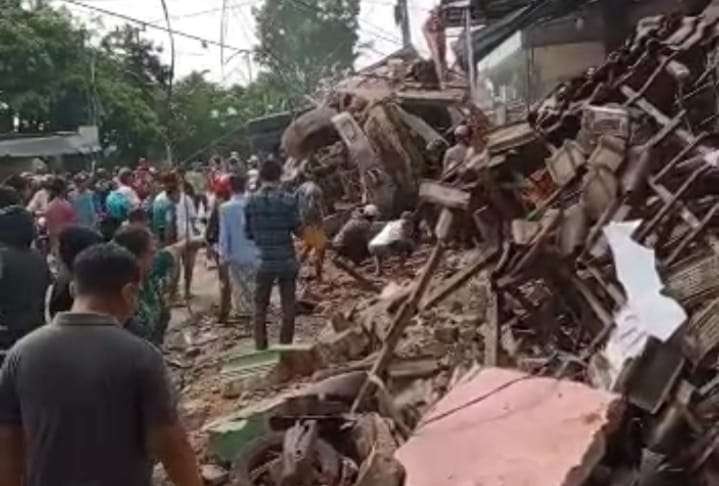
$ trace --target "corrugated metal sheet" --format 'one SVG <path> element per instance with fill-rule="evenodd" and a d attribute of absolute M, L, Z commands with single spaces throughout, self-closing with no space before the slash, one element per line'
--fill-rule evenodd
<path fill-rule="evenodd" d="M 541 20 L 560 17 L 575 11 L 592 0 L 536 0 L 531 2 L 524 2 L 527 5 L 512 11 L 500 19 L 484 28 L 472 32 L 473 57 L 475 63 L 480 61 L 515 33 Z M 463 33 L 453 47 L 456 56 L 462 66 L 467 67 L 467 43 L 465 39 L 465 33 Z"/>

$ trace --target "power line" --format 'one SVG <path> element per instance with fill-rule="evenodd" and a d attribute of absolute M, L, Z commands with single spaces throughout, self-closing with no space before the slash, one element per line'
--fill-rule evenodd
<path fill-rule="evenodd" d="M 176 35 L 182 37 L 201 42 L 204 45 L 212 45 L 218 47 L 222 47 L 236 51 L 245 52 L 252 52 L 250 50 L 229 45 L 213 40 L 204 38 L 191 34 L 172 29 L 116 12 L 86 4 L 77 0 L 59 0 L 66 3 L 74 5 L 106 15 L 115 17 L 120 19 L 147 27 Z"/>
<path fill-rule="evenodd" d="M 403 46 L 403 43 L 398 38 L 392 37 L 388 37 L 384 31 L 377 27 L 373 27 L 373 25 L 368 23 L 362 19 L 358 18 L 359 23 L 365 23 L 366 25 L 364 28 L 360 26 L 360 30 L 365 30 L 367 33 L 386 41 L 394 44 L 399 46 Z M 367 27 L 368 26 L 374 29 L 374 32 Z"/>
<path fill-rule="evenodd" d="M 172 21 L 177 20 L 198 17 L 215 13 L 222 12 L 223 9 L 221 8 L 216 8 L 193 12 L 186 14 L 180 14 L 171 16 Z M 250 5 L 257 2 L 255 0 L 251 0 L 240 4 L 236 3 L 233 7 L 228 7 L 227 10 L 229 11 L 239 9 L 244 6 Z M 154 20 L 148 22 L 155 23 L 160 21 L 164 19 Z"/>

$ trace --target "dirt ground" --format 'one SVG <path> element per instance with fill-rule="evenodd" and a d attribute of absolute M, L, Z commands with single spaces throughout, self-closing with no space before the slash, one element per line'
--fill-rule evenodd
<path fill-rule="evenodd" d="M 201 462 L 208 461 L 205 448 L 206 437 L 202 430 L 204 425 L 219 417 L 276 394 L 299 383 L 278 387 L 260 388 L 233 398 L 226 398 L 223 393 L 220 374 L 224 356 L 231 351 L 250 351 L 255 347 L 252 335 L 252 323 L 250 319 L 236 319 L 228 324 L 217 323 L 217 315 L 219 296 L 219 283 L 216 270 L 201 254 L 198 258 L 193 284 L 193 297 L 189 307 L 177 307 L 173 309 L 171 322 L 165 342 L 164 351 L 171 376 L 179 393 L 179 405 L 182 412 L 194 446 Z M 334 313 L 346 310 L 367 298 L 370 294 L 360 288 L 352 278 L 336 268 L 328 261 L 325 267 L 325 280 L 322 284 L 315 280 L 307 264 L 302 268 L 298 285 L 298 297 L 317 304 L 310 314 L 298 315 L 296 325 L 296 343 L 310 343 L 315 341 Z M 279 330 L 279 296 L 276 290 L 273 295 L 268 326 L 271 344 L 277 342 Z M 397 276 L 412 277 L 415 269 L 408 267 L 397 272 Z M 362 270 L 365 275 L 370 275 L 371 266 Z M 382 286 L 383 281 L 377 280 L 378 285 Z"/>

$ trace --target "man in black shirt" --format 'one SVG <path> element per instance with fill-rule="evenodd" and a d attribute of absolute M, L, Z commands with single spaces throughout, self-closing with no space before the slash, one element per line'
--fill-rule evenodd
<path fill-rule="evenodd" d="M 35 236 L 34 222 L 31 214 L 11 198 L 6 197 L 9 193 L 0 186 L 0 352 L 9 348 L 20 338 L 45 323 L 44 313 L 45 295 L 50 282 L 50 272 L 44 257 L 30 247 Z"/>
<path fill-rule="evenodd" d="M 0 373 L 0 486 L 147 486 L 151 484 L 152 458 L 159 458 L 176 486 L 201 486 L 196 460 L 178 416 L 161 354 L 151 345 L 120 328 L 135 311 L 140 283 L 140 271 L 137 261 L 128 251 L 110 243 L 92 246 L 79 254 L 74 263 L 75 298 L 71 312 L 58 314 L 53 322 L 23 338 L 10 352 Z"/>

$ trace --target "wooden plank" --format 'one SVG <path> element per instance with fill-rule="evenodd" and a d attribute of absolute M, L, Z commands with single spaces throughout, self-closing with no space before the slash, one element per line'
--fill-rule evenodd
<path fill-rule="evenodd" d="M 671 124 L 672 120 L 664 114 L 643 97 L 637 97 L 638 93 L 628 86 L 622 86 L 620 89 L 623 95 L 629 99 L 640 108 L 657 121 L 660 125 L 665 126 Z M 691 144 L 695 141 L 695 137 L 685 129 L 678 127 L 672 132 L 681 139 L 685 144 Z M 700 145 L 696 147 L 696 151 L 703 155 L 705 155 L 713 151 L 704 145 Z"/>
<path fill-rule="evenodd" d="M 456 189 L 450 186 L 431 181 L 424 181 L 420 186 L 419 195 L 422 200 L 450 208 L 462 210 L 467 210 L 469 206 L 471 195 L 467 192 Z"/>
<path fill-rule="evenodd" d="M 339 269 L 342 270 L 350 276 L 355 280 L 366 290 L 377 293 L 380 293 L 381 290 L 373 283 L 354 269 L 345 263 L 340 259 L 340 258 L 336 257 L 332 259 L 333 264 Z"/>
<path fill-rule="evenodd" d="M 466 283 L 473 277 L 485 268 L 497 255 L 498 251 L 494 248 L 491 252 L 482 254 L 477 261 L 467 268 L 457 273 L 442 283 L 423 303 L 421 307 L 422 310 L 430 309 L 441 302 Z"/>
<path fill-rule="evenodd" d="M 680 217 L 693 229 L 697 229 L 702 227 L 702 222 L 692 213 L 687 208 L 682 201 L 678 200 L 674 203 L 679 211 Z M 649 185 L 660 198 L 666 203 L 672 199 L 672 193 L 661 184 L 655 183 L 650 180 Z M 711 249 L 715 254 L 719 255 L 719 239 L 711 233 L 705 235 Z"/>
<path fill-rule="evenodd" d="M 499 309 L 500 305 L 499 298 L 499 292 L 496 291 L 491 293 L 488 303 L 487 302 L 486 317 L 487 323 L 485 327 L 484 346 L 484 365 L 493 367 L 498 365 L 500 336 L 500 326 Z"/>
<path fill-rule="evenodd" d="M 418 306 L 425 293 L 446 249 L 446 241 L 440 233 L 440 238 L 433 250 L 410 296 L 402 305 L 394 317 L 385 340 L 376 361 L 369 373 L 370 377 L 374 376 L 381 377 L 387 369 L 394 355 L 394 351 L 411 319 L 418 310 Z M 351 409 L 352 413 L 356 413 L 363 403 L 373 391 L 375 384 L 369 379 L 363 384 Z M 443 212 L 447 214 L 451 220 L 452 214 L 450 210 L 444 208 Z"/>

